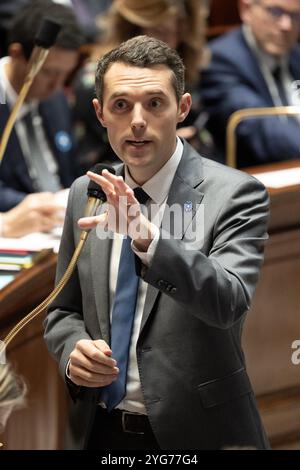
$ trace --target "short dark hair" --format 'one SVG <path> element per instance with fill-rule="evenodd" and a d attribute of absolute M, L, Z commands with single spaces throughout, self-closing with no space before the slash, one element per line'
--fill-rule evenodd
<path fill-rule="evenodd" d="M 62 26 L 55 43 L 57 47 L 69 50 L 78 50 L 83 42 L 83 36 L 75 16 L 71 8 L 60 4 L 54 3 L 50 0 L 32 0 L 22 8 L 12 21 L 8 35 L 8 44 L 16 42 L 21 44 L 25 58 L 29 59 L 34 46 L 35 38 L 38 32 L 43 19 L 46 17 L 60 23 Z"/>
<path fill-rule="evenodd" d="M 184 92 L 185 88 L 184 71 L 184 67 L 183 62 L 177 52 L 162 41 L 145 35 L 141 35 L 128 40 L 122 43 L 116 48 L 107 53 L 98 61 L 95 82 L 97 99 L 102 103 L 103 101 L 104 75 L 113 63 L 120 62 L 137 67 L 149 67 L 157 65 L 166 65 L 172 72 L 172 83 L 178 103 Z"/>

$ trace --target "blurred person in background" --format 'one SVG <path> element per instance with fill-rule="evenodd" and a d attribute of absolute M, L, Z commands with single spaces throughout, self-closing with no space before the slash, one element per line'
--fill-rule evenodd
<path fill-rule="evenodd" d="M 208 68 L 202 72 L 202 98 L 209 115 L 207 126 L 213 137 L 225 160 L 225 133 L 230 115 L 238 109 L 295 105 L 299 107 L 300 101 L 299 85 L 300 75 L 300 48 L 298 44 L 300 32 L 300 0 L 239 0 L 240 15 L 243 23 L 242 27 L 236 29 L 210 43 L 212 59 Z M 238 167 L 243 167 L 300 158 L 300 116 L 292 117 L 281 116 L 269 117 L 243 119 L 236 129 L 237 143 L 237 159 Z"/>
<path fill-rule="evenodd" d="M 45 16 L 57 21 L 63 26 L 54 45 L 51 49 L 43 66 L 35 78 L 19 114 L 8 143 L 0 169 L 0 211 L 5 212 L 16 206 L 29 194 L 37 192 L 48 192 L 47 203 L 53 206 L 57 203 L 55 193 L 70 186 L 76 175 L 76 167 L 70 110 L 63 90 L 64 82 L 77 64 L 82 37 L 73 12 L 70 8 L 54 3 L 49 0 L 33 0 L 19 12 L 13 21 L 9 35 L 9 57 L 5 57 L 0 60 L 0 78 L 1 96 L 5 98 L 0 107 L 0 133 L 2 133 L 7 122 L 12 107 L 22 86 L 27 73 L 28 61 L 34 46 L 35 37 Z M 62 208 L 57 205 L 57 212 Z"/>
<path fill-rule="evenodd" d="M 23 236 L 33 232 L 48 232 L 58 225 L 61 225 L 64 212 L 64 206 L 60 207 L 58 202 L 52 200 L 53 196 L 52 193 L 45 192 L 43 193 L 33 193 L 26 196 L 17 206 L 6 212 L 0 213 L 0 237 L 4 237 L 15 238 Z M 59 208 L 61 211 L 60 215 Z"/>

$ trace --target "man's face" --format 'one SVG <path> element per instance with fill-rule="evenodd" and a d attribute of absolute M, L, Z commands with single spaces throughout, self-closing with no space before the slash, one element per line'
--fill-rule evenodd
<path fill-rule="evenodd" d="M 128 65 L 117 61 L 111 65 L 104 77 L 104 91 L 102 107 L 98 100 L 94 100 L 95 111 L 101 123 L 107 130 L 110 143 L 114 151 L 128 167 L 133 178 L 140 184 L 151 178 L 170 158 L 176 147 L 176 123 L 183 121 L 189 112 L 191 101 L 190 95 L 185 93 L 178 104 L 176 99 L 175 92 L 171 82 L 172 73 L 170 69 L 163 65 L 155 66 L 148 68 L 142 68 Z"/>
<path fill-rule="evenodd" d="M 44 64 L 40 71 L 35 78 L 27 96 L 27 100 L 33 99 L 44 100 L 48 98 L 63 87 L 65 80 L 75 67 L 78 60 L 78 52 L 54 47 L 50 51 Z"/>
<path fill-rule="evenodd" d="M 240 0 L 241 10 L 241 15 L 243 22 L 249 25 L 260 46 L 269 54 L 277 56 L 281 56 L 288 52 L 298 41 L 300 32 L 300 0 Z"/>

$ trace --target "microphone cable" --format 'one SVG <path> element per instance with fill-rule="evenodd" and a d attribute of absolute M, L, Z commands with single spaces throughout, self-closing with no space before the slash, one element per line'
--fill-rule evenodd
<path fill-rule="evenodd" d="M 84 246 L 91 229 L 81 231 L 80 239 L 77 245 L 67 268 L 64 274 L 52 292 L 33 310 L 22 319 L 12 328 L 4 339 L 2 344 L 4 349 L 23 328 L 52 303 L 52 302 L 62 290 L 69 280 L 75 268 L 78 259 Z M 106 196 L 104 192 L 94 181 L 90 181 L 87 191 L 88 200 L 84 216 L 91 216 L 95 214 L 99 206 L 106 202 Z M 105 168 L 111 173 L 115 174 L 115 169 L 109 165 L 97 164 L 90 170 L 100 175 Z M 0 354 L 2 352 L 0 347 Z"/>

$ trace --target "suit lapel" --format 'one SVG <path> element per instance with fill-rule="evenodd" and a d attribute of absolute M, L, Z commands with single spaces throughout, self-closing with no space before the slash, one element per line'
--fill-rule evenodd
<path fill-rule="evenodd" d="M 269 99 L 270 106 L 273 106 L 273 100 L 270 91 L 258 62 L 257 58 L 254 53 L 254 52 L 249 46 L 245 38 L 241 28 L 237 32 L 238 36 L 238 40 L 242 47 L 241 52 L 240 63 L 245 71 L 251 71 L 248 73 L 248 77 L 251 77 L 251 81 L 257 89 L 261 91 L 265 99 Z M 235 40 L 234 42 L 233 49 L 235 45 Z"/>
<path fill-rule="evenodd" d="M 201 203 L 203 195 L 197 188 L 203 180 L 202 159 L 194 150 L 190 145 L 184 142 L 184 148 L 182 158 L 179 164 L 171 186 L 167 203 L 169 207 L 176 203 L 184 210 L 185 204 L 192 208 L 191 213 L 190 224 L 195 215 L 197 205 Z M 109 313 L 110 309 L 109 300 L 109 266 L 112 243 L 112 239 L 99 240 L 94 229 L 90 235 L 91 239 L 91 261 L 93 285 L 98 316 L 101 328 L 101 332 L 104 340 L 110 343 L 110 324 Z M 142 330 L 151 313 L 160 293 L 158 289 L 150 285 L 148 285 L 140 332 Z M 116 175 L 121 175 L 125 172 L 122 164 L 116 170 Z M 186 224 L 181 237 L 183 239 L 189 224 Z M 164 215 L 162 223 L 163 225 L 166 215 Z"/>
<path fill-rule="evenodd" d="M 96 233 L 96 230 L 93 230 L 90 235 L 91 243 L 91 249 L 90 253 L 91 259 L 92 280 L 96 306 L 98 318 L 103 339 L 109 344 L 110 340 L 110 320 L 109 315 L 110 311 L 109 292 L 109 266 L 112 240 L 108 238 L 104 240 L 99 240 Z"/>
<path fill-rule="evenodd" d="M 89 236 L 91 241 L 91 248 L 90 252 L 91 260 L 92 280 L 96 306 L 98 318 L 103 339 L 110 345 L 110 301 L 109 297 L 110 287 L 109 283 L 110 277 L 110 259 L 113 239 L 108 237 L 100 240 L 97 236 L 96 230 L 92 230 Z M 119 165 L 116 169 L 116 175 L 123 175 L 124 169 L 123 165 Z"/>
<path fill-rule="evenodd" d="M 190 145 L 184 142 L 184 148 L 182 157 L 174 177 L 169 193 L 167 204 L 170 208 L 173 204 L 178 204 L 184 212 L 185 207 L 191 207 L 191 215 L 189 223 L 185 224 L 181 239 L 184 239 L 184 235 L 186 232 L 196 213 L 197 204 L 200 204 L 203 198 L 203 193 L 196 189 L 203 180 L 202 159 L 193 149 Z M 148 286 L 140 331 L 141 332 L 145 325 L 152 311 L 156 301 L 161 293 L 158 289 L 149 284 Z M 165 211 L 161 226 L 163 226 L 167 215 Z"/>

